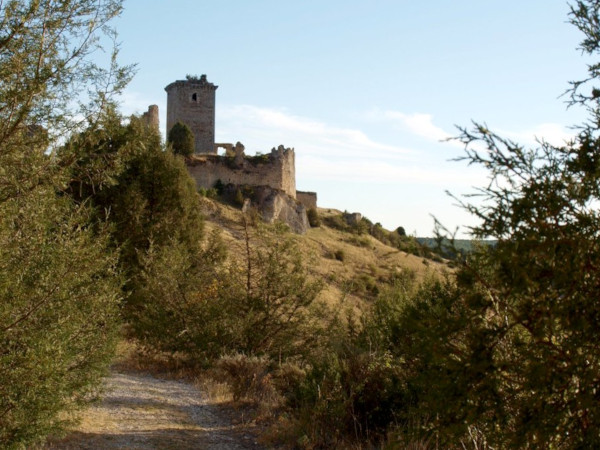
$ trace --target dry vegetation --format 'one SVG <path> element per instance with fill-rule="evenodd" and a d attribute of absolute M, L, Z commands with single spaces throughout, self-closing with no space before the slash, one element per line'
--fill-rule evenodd
<path fill-rule="evenodd" d="M 421 281 L 429 274 L 441 274 L 448 269 L 447 265 L 404 252 L 384 244 L 373 237 L 365 234 L 358 235 L 334 229 L 322 224 L 318 227 L 310 228 L 305 235 L 294 235 L 311 274 L 324 282 L 324 287 L 319 296 L 319 300 L 334 308 L 349 307 L 358 315 L 364 310 L 382 285 L 405 273 L 414 274 L 416 281 Z M 243 214 L 238 208 L 206 198 L 202 198 L 202 208 L 206 221 L 206 227 L 209 232 L 218 229 L 232 254 L 243 253 L 244 241 Z M 322 219 L 342 214 L 340 210 L 328 208 L 319 208 L 318 213 Z"/>

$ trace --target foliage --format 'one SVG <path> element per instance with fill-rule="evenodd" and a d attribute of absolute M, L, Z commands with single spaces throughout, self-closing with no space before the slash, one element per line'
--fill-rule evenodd
<path fill-rule="evenodd" d="M 139 287 L 136 297 L 140 299 L 131 314 L 131 325 L 133 334 L 147 347 L 167 351 L 182 352 L 195 358 L 207 357 L 215 358 L 222 354 L 231 338 L 227 323 L 218 320 L 234 313 L 233 308 L 220 298 L 226 294 L 229 274 L 226 267 L 221 267 L 225 260 L 225 250 L 218 235 L 213 234 L 201 251 L 191 257 L 189 251 L 184 243 L 174 241 L 169 245 L 151 247 L 142 258 L 142 270 L 139 276 Z"/>
<path fill-rule="evenodd" d="M 60 432 L 73 410 L 87 402 L 111 356 L 116 327 L 121 279 L 115 268 L 116 258 L 108 249 L 107 231 L 102 226 L 93 231 L 88 226 L 91 214 L 86 204 L 76 204 L 61 194 L 69 178 L 63 162 L 52 150 L 84 120 L 90 125 L 96 122 L 98 114 L 123 87 L 130 75 L 131 67 L 118 67 L 113 50 L 109 68 L 105 70 L 92 61 L 92 54 L 99 49 L 102 35 L 115 38 L 108 22 L 121 11 L 121 0 L 34 1 L 0 1 L 0 447 L 5 448 L 23 448 L 43 439 L 49 432 Z"/>
<path fill-rule="evenodd" d="M 182 351 L 213 360 L 223 354 L 240 352 L 249 355 L 291 356 L 305 353 L 318 339 L 318 318 L 313 312 L 313 302 L 320 288 L 320 284 L 309 280 L 300 254 L 293 241 L 276 230 L 274 237 L 260 231 L 254 236 L 246 226 L 247 235 L 244 260 L 225 260 L 223 247 L 216 235 L 211 238 L 195 263 L 181 257 L 181 250 L 174 244 L 149 253 L 145 259 L 142 280 L 142 297 L 147 300 L 137 313 L 135 323 L 137 333 L 146 343 L 161 349 Z"/>
<path fill-rule="evenodd" d="M 316 208 L 309 208 L 307 211 L 307 216 L 309 223 L 310 227 L 319 227 L 321 223 L 321 221 Z"/>
<path fill-rule="evenodd" d="M 349 221 L 350 214 L 346 212 L 340 214 L 324 218 L 323 223 L 327 226 L 345 232 L 351 233 L 356 236 L 350 240 L 357 245 L 364 246 L 368 245 L 368 240 L 364 239 L 361 240 L 361 236 L 370 235 L 384 244 L 414 255 L 429 258 L 433 257 L 431 249 L 426 246 L 421 244 L 416 238 L 400 233 L 401 226 L 395 232 L 391 232 L 383 228 L 380 223 L 373 224 L 368 218 L 363 217 L 356 224 Z"/>
<path fill-rule="evenodd" d="M 254 155 L 247 155 L 245 156 L 245 160 L 251 164 L 257 166 L 257 165 L 266 164 L 270 162 L 271 160 L 271 154 L 266 154 L 258 153 Z"/>
<path fill-rule="evenodd" d="M 243 207 L 244 201 L 245 199 L 241 189 L 238 187 L 235 192 L 234 201 L 235 204 L 241 207 L 242 205 Z"/>
<path fill-rule="evenodd" d="M 489 169 L 490 182 L 476 192 L 480 202 L 462 204 L 481 221 L 470 230 L 476 239 L 495 239 L 497 245 L 477 247 L 471 254 L 460 257 L 461 267 L 445 280 L 429 280 L 417 288 L 402 283 L 380 294 L 371 313 L 364 316 L 362 331 L 350 335 L 313 364 L 301 389 L 299 415 L 302 431 L 313 446 L 332 447 L 363 438 L 379 442 L 387 435 L 392 447 L 411 442 L 434 442 L 441 448 L 597 448 L 600 444 L 600 409 L 598 401 L 600 364 L 600 347 L 597 342 L 600 287 L 600 219 L 599 146 L 600 88 L 588 86 L 598 82 L 599 65 L 591 64 L 589 79 L 572 83 L 571 102 L 586 107 L 592 118 L 580 127 L 576 138 L 557 147 L 541 140 L 535 149 L 527 149 L 490 131 L 485 125 L 475 124 L 472 130 L 462 128 L 460 138 L 466 146 L 466 161 Z M 599 50 L 600 1 L 577 1 L 571 12 L 571 20 L 585 35 L 582 50 L 595 56 Z M 380 407 L 386 412 L 377 416 Z"/>
<path fill-rule="evenodd" d="M 121 91 L 131 76 L 131 67 L 120 67 L 116 61 L 116 47 L 112 52 L 108 69 L 101 67 L 92 60 L 91 55 L 102 49 L 100 38 L 103 34 L 114 41 L 116 35 L 109 25 L 110 20 L 119 15 L 122 8 L 120 0 L 27 1 L 23 0 L 12 0 L 0 3 L 0 105 L 0 140 L 5 148 L 20 144 L 25 136 L 20 132 L 30 126 L 44 127 L 51 141 L 70 132 L 82 117 L 92 121 L 96 113 L 104 108 L 113 95 Z M 38 141 L 37 136 L 28 136 L 28 141 Z"/>
<path fill-rule="evenodd" d="M 234 401 L 242 399 L 248 399 L 253 401 L 272 404 L 279 401 L 279 396 L 276 387 L 273 382 L 273 371 L 268 357 L 264 356 L 248 356 L 241 354 L 226 356 L 220 358 L 217 363 L 217 368 L 222 374 L 222 378 L 226 379 L 232 390 Z"/>
<path fill-rule="evenodd" d="M 179 121 L 177 121 L 169 131 L 167 140 L 171 146 L 174 153 L 184 156 L 190 156 L 194 153 L 195 147 L 195 139 L 194 135 L 188 126 Z"/>
<path fill-rule="evenodd" d="M 360 443 L 377 446 L 384 442 L 389 431 L 397 427 L 406 428 L 416 416 L 414 408 L 421 396 L 417 393 L 426 389 L 425 385 L 416 385 L 412 377 L 420 376 L 420 371 L 427 368 L 428 354 L 413 353 L 409 356 L 404 351 L 404 337 L 411 337 L 411 332 L 400 323 L 406 316 L 407 307 L 418 302 L 436 299 L 441 286 L 439 281 L 429 279 L 424 287 L 418 289 L 413 274 L 406 273 L 380 293 L 371 312 L 363 316 L 361 326 L 355 325 L 349 316 L 344 332 L 337 331 L 335 338 L 310 360 L 306 376 L 298 387 L 296 395 L 290 398 L 298 419 L 298 434 L 304 434 L 311 445 L 317 448 L 352 448 Z M 412 326 L 429 326 L 417 321 Z"/>
<path fill-rule="evenodd" d="M 94 233 L 84 228 L 89 218 L 85 208 L 73 206 L 67 199 L 57 200 L 53 189 L 45 186 L 29 191 L 26 195 L 5 201 L 0 207 L 0 446 L 6 448 L 25 446 L 53 432 L 59 432 L 69 418 L 65 413 L 85 404 L 111 357 L 117 329 L 118 303 L 120 296 L 120 278 L 115 271 L 116 258 L 106 252 L 106 233 Z"/>
<path fill-rule="evenodd" d="M 471 231 L 476 239 L 495 238 L 498 244 L 480 249 L 465 259 L 456 276 L 457 299 L 439 312 L 429 312 L 426 303 L 415 310 L 423 324 L 432 323 L 425 329 L 414 329 L 404 353 L 432 354 L 431 367 L 414 378 L 422 386 L 428 386 L 418 408 L 429 416 L 441 442 L 458 443 L 474 442 L 496 448 L 594 448 L 599 445 L 600 411 L 598 406 L 600 351 L 597 340 L 600 252 L 598 246 L 600 218 L 597 206 L 600 195 L 598 161 L 598 100 L 593 87 L 591 96 L 581 90 L 589 83 L 597 82 L 597 65 L 590 65 L 590 79 L 572 84 L 571 100 L 589 109 L 592 119 L 581 126 L 574 140 L 557 147 L 541 140 L 537 148 L 527 149 L 490 131 L 485 125 L 475 123 L 472 130 L 462 129 L 461 139 L 466 145 L 466 161 L 489 168 L 490 182 L 475 193 L 481 200 L 479 204 L 463 203 L 464 207 L 481 221 Z M 577 1 L 571 12 L 571 21 L 585 33 L 582 50 L 594 56 L 600 49 L 597 27 L 600 5 L 598 1 Z"/>
<path fill-rule="evenodd" d="M 341 262 L 345 261 L 346 255 L 343 249 L 337 249 L 334 253 L 333 255 L 335 259 Z"/>
<path fill-rule="evenodd" d="M 180 249 L 192 258 L 199 251 L 203 228 L 195 185 L 189 175 L 181 158 L 163 150 L 158 133 L 137 117 L 132 117 L 126 126 L 118 115 L 109 111 L 98 124 L 73 137 L 61 150 L 62 160 L 69 160 L 71 181 L 68 192 L 77 202 L 84 202 L 95 208 L 97 224 L 107 221 L 111 224 L 112 243 L 120 252 L 119 264 L 129 280 L 126 287 L 132 294 L 128 301 L 130 307 L 146 301 L 138 294 L 144 255 L 152 247 L 156 249 L 178 243 L 184 244 Z"/>

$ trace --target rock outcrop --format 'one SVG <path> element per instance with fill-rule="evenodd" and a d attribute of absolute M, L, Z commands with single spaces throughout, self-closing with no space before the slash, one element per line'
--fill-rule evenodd
<path fill-rule="evenodd" d="M 244 209 L 255 208 L 266 223 L 284 222 L 295 232 L 299 234 L 303 234 L 309 229 L 309 224 L 307 216 L 306 207 L 302 204 L 282 191 L 264 186 L 259 186 L 254 188 L 254 194 L 252 200 L 244 204 Z"/>

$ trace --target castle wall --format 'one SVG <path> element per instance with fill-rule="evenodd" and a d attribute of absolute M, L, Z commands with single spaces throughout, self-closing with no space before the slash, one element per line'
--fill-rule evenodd
<path fill-rule="evenodd" d="M 208 155 L 195 157 L 188 160 L 188 170 L 191 176 L 195 179 L 197 187 L 208 189 L 213 187 L 218 179 L 224 184 L 259 186 L 266 186 L 283 191 L 294 199 L 296 198 L 295 175 L 295 157 L 293 149 L 285 149 L 281 146 L 277 149 L 273 149 L 270 154 L 259 157 L 245 157 L 240 164 L 236 164 L 233 158 Z"/>
<path fill-rule="evenodd" d="M 159 130 L 159 110 L 157 105 L 149 105 L 147 112 L 142 113 L 142 119 L 145 120 L 148 125 L 149 126 L 157 131 Z"/>
<path fill-rule="evenodd" d="M 314 208 L 315 210 L 317 207 L 317 192 L 312 192 L 296 191 L 296 196 L 297 200 L 301 203 L 308 209 Z"/>
<path fill-rule="evenodd" d="M 195 137 L 195 154 L 217 154 L 214 146 L 215 136 L 215 92 L 218 87 L 206 80 L 207 76 L 203 75 L 199 78 L 191 78 L 175 81 L 164 88 L 167 93 L 167 135 L 176 122 L 180 121 L 190 128 Z"/>

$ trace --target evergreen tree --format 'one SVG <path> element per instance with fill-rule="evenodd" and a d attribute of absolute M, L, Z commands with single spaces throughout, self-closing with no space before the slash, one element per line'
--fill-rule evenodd
<path fill-rule="evenodd" d="M 112 245 L 120 252 L 119 265 L 128 279 L 126 290 L 131 293 L 125 313 L 144 304 L 146 300 L 140 293 L 142 274 L 146 254 L 151 248 L 154 255 L 166 246 L 181 251 L 181 257 L 187 260 L 195 258 L 200 251 L 203 234 L 203 222 L 199 207 L 199 199 L 194 182 L 189 175 L 181 157 L 164 150 L 158 133 L 137 117 L 131 117 L 127 125 L 115 112 L 108 112 L 99 123 L 79 134 L 68 142 L 60 152 L 62 160 L 70 160 L 70 179 L 69 194 L 78 202 L 88 204 L 94 209 L 97 226 L 108 221 L 111 225 Z"/>
<path fill-rule="evenodd" d="M 490 183 L 477 192 L 483 203 L 462 205 L 481 220 L 471 231 L 476 239 L 495 238 L 498 244 L 480 249 L 466 259 L 456 276 L 456 291 L 450 295 L 427 295 L 407 308 L 396 326 L 395 352 L 406 362 L 413 361 L 418 369 L 411 381 L 420 387 L 418 409 L 443 444 L 499 448 L 598 448 L 600 444 L 600 377 L 600 347 L 597 336 L 600 314 L 600 216 L 597 205 L 600 200 L 600 97 L 596 86 L 600 72 L 597 64 L 591 64 L 588 79 L 572 83 L 570 93 L 573 104 L 583 105 L 590 113 L 590 120 L 581 125 L 574 139 L 559 146 L 542 141 L 537 148 L 527 149 L 490 131 L 485 125 L 475 124 L 472 130 L 463 128 L 460 139 L 466 144 L 468 163 L 482 165 L 490 171 Z M 581 0 L 572 7 L 570 19 L 585 35 L 581 50 L 596 57 L 600 50 L 600 0 Z"/>
<path fill-rule="evenodd" d="M 68 136 L 84 116 L 87 123 L 94 123 L 98 114 L 128 79 L 131 69 L 117 66 L 114 51 L 111 67 L 105 70 L 93 63 L 89 56 L 100 47 L 100 36 L 104 33 L 114 37 L 107 24 L 122 10 L 119 0 L 28 1 L 11 0 L 0 3 L 0 448 L 23 448 L 60 429 L 70 417 L 70 412 L 88 400 L 110 358 L 117 329 L 117 309 L 120 296 L 121 278 L 115 270 L 116 258 L 107 248 L 107 232 L 100 227 L 93 232 L 89 229 L 90 209 L 56 193 L 63 190 L 68 182 L 68 174 L 54 152 L 60 136 Z M 85 105 L 79 93 L 86 93 L 89 103 Z"/>
<path fill-rule="evenodd" d="M 168 141 L 171 145 L 174 153 L 184 156 L 190 156 L 194 153 L 195 145 L 195 139 L 193 134 L 189 127 L 181 122 L 179 121 L 170 129 L 168 136 Z"/>

